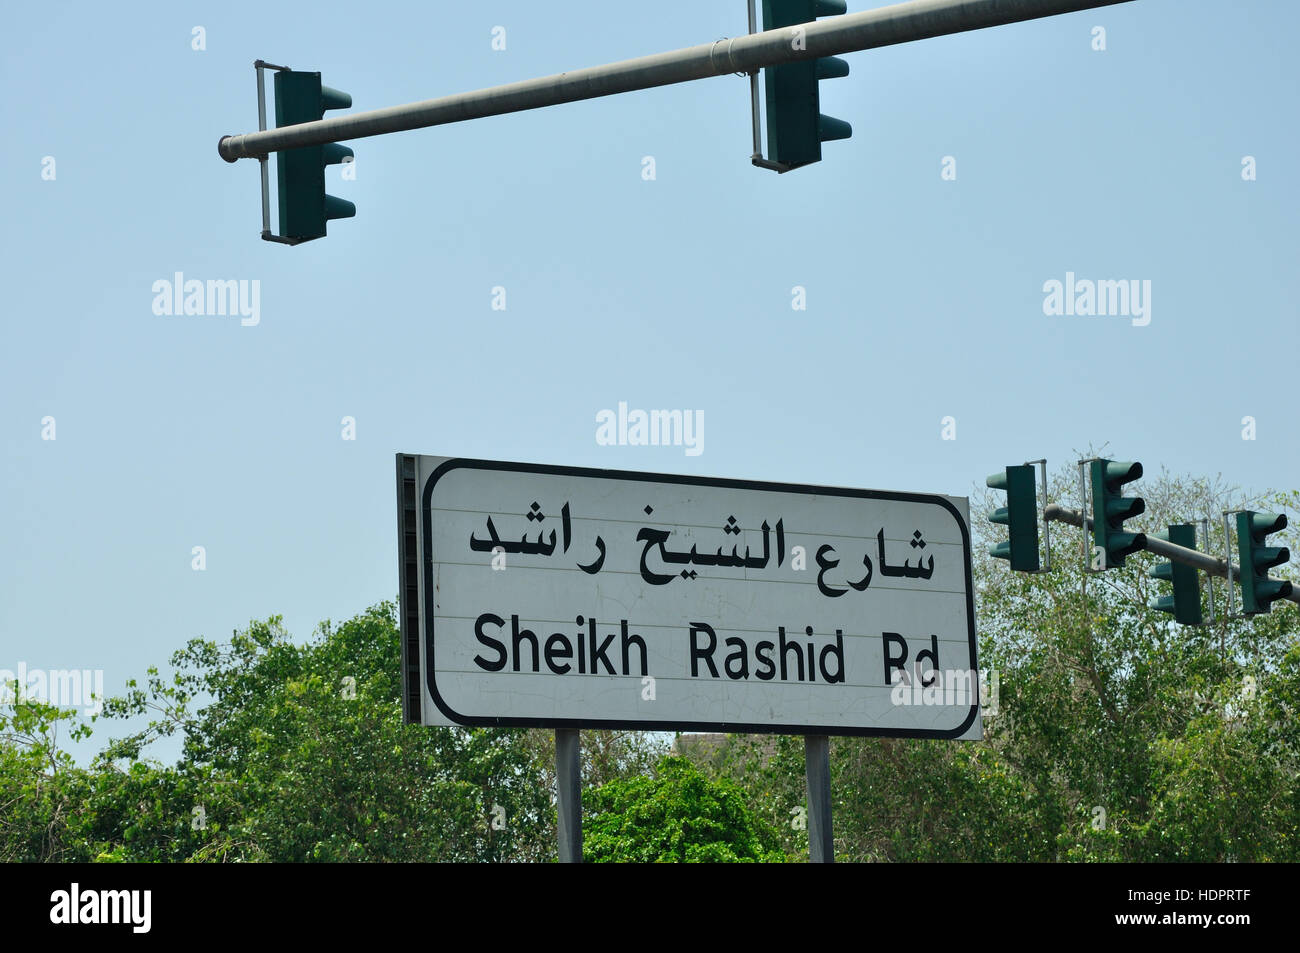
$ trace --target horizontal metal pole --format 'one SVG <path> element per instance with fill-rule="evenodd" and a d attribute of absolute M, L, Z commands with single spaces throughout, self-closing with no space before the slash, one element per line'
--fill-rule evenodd
<path fill-rule="evenodd" d="M 1160 556 L 1204 571 L 1209 575 L 1227 579 L 1229 567 L 1225 560 L 1151 536 L 1146 534 L 1146 550 Z M 1064 508 L 1056 504 L 1049 504 L 1044 511 L 1044 518 L 1049 521 L 1059 521 L 1091 530 L 1093 521 L 1078 511 Z M 1300 587 L 1295 587 L 1291 595 L 1284 598 L 1300 605 Z M 1232 579 L 1240 580 L 1240 567 L 1232 566 Z"/>
<path fill-rule="evenodd" d="M 892 6 L 822 19 L 802 26 L 777 29 L 595 67 L 470 92 L 253 133 L 223 137 L 218 145 L 221 157 L 230 162 L 285 150 L 439 125 L 701 79 L 731 73 L 744 73 L 801 59 L 836 55 L 1122 3 L 1132 0 L 912 0 Z M 803 29 L 802 49 L 795 49 L 792 30 Z"/>

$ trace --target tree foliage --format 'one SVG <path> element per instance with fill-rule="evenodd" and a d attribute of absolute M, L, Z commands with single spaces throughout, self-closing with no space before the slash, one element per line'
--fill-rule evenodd
<path fill-rule="evenodd" d="M 760 862 L 784 860 L 773 831 L 750 810 L 740 789 L 726 778 L 709 778 L 685 758 L 668 756 L 659 763 L 655 776 L 637 776 L 587 789 L 584 800 L 588 816 L 584 823 L 584 860 L 598 862 Z"/>
<path fill-rule="evenodd" d="M 514 729 L 459 729 L 403 725 L 398 691 L 399 643 L 393 606 L 386 602 L 337 627 L 326 623 L 306 646 L 292 643 L 276 618 L 251 624 L 225 644 L 195 638 L 173 656 L 170 680 L 151 668 L 143 685 L 131 682 L 125 695 L 105 702 L 104 718 L 149 718 L 146 727 L 111 742 L 89 768 L 78 768 L 57 743 L 57 729 L 74 715 L 24 701 L 0 715 L 0 719 L 0 860 L 203 861 L 471 861 L 550 860 L 555 854 L 555 810 L 549 781 L 553 774 L 549 732 Z M 655 749 L 638 735 L 587 732 L 591 780 L 600 782 L 642 769 Z M 168 768 L 145 757 L 151 742 L 178 733 L 183 740 L 183 757 Z"/>

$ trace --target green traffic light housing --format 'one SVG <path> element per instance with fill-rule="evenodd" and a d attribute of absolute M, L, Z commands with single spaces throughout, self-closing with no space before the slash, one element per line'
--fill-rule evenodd
<path fill-rule="evenodd" d="M 1268 578 L 1268 569 L 1289 561 L 1290 555 L 1288 548 L 1264 546 L 1267 536 L 1285 529 L 1289 523 L 1285 514 L 1244 511 L 1237 514 L 1237 539 L 1243 612 L 1247 614 L 1267 613 L 1271 611 L 1271 603 L 1279 599 L 1287 598 L 1292 594 L 1293 584 L 1288 581 L 1272 580 Z"/>
<path fill-rule="evenodd" d="M 819 80 L 848 76 L 850 64 L 837 57 L 824 57 L 813 60 L 793 62 L 764 69 L 768 151 L 768 158 L 784 171 L 821 161 L 821 142 L 851 138 L 852 130 L 849 123 L 820 113 Z M 845 0 L 763 0 L 763 30 L 775 30 L 809 23 L 819 17 L 845 14 L 847 10 Z"/>
<path fill-rule="evenodd" d="M 1010 466 L 1003 471 L 989 476 L 986 481 L 989 487 L 1007 492 L 1007 506 L 991 511 L 988 518 L 991 522 L 1009 526 L 1009 540 L 990 546 L 989 553 L 995 558 L 1008 560 L 1013 571 L 1035 572 L 1039 570 L 1039 545 L 1035 473 L 1032 465 Z"/>
<path fill-rule="evenodd" d="M 1150 608 L 1171 614 L 1180 625 L 1202 625 L 1202 610 L 1199 574 L 1195 567 L 1170 561 L 1158 564 L 1147 573 L 1151 578 L 1171 582 L 1173 586 L 1173 594 L 1161 596 L 1149 603 Z M 1151 534 L 1158 538 L 1189 549 L 1196 549 L 1196 532 L 1193 524 L 1178 524 L 1169 526 L 1167 531 Z"/>
<path fill-rule="evenodd" d="M 1122 496 L 1122 488 L 1126 484 L 1142 477 L 1143 469 L 1140 463 L 1098 459 L 1090 462 L 1090 473 L 1092 489 L 1094 546 L 1104 552 L 1103 569 L 1123 566 L 1126 556 L 1144 548 L 1146 540 L 1144 534 L 1125 532 L 1123 526 L 1124 521 L 1142 514 L 1146 510 L 1143 498 Z"/>
<path fill-rule="evenodd" d="M 326 236 L 326 221 L 355 216 L 355 207 L 351 202 L 326 194 L 324 172 L 326 165 L 338 164 L 354 155 L 350 148 L 336 143 L 281 151 L 276 153 L 280 236 L 294 243 L 306 241 Z M 280 70 L 274 76 L 276 127 L 321 120 L 325 110 L 351 107 L 352 101 L 350 95 L 322 85 L 320 72 Z"/>

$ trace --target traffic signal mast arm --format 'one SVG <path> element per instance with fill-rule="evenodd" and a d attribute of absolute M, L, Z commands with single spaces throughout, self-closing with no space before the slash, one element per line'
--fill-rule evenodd
<path fill-rule="evenodd" d="M 260 157 L 276 152 L 468 120 L 735 73 L 745 73 L 800 60 L 820 58 L 1123 3 L 1131 0 L 911 0 L 891 6 L 838 16 L 802 25 L 802 43 L 793 43 L 791 28 L 776 29 L 673 51 L 425 101 L 241 135 L 221 137 L 217 151 L 227 162 Z"/>
<path fill-rule="evenodd" d="M 1145 550 L 1170 560 L 1194 567 L 1219 578 L 1229 579 L 1229 565 L 1225 560 L 1160 539 L 1153 535 L 1145 535 Z M 1045 520 L 1062 522 L 1091 531 L 1093 520 L 1077 511 L 1065 508 L 1053 502 L 1044 509 Z M 1300 605 L 1300 588 L 1294 588 L 1289 594 L 1282 597 Z M 1241 578 L 1240 567 L 1232 566 L 1231 580 L 1238 582 Z"/>

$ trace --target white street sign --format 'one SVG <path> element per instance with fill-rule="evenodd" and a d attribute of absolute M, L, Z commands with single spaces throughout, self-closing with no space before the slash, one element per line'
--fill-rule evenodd
<path fill-rule="evenodd" d="M 967 500 L 955 497 L 399 454 L 397 463 L 406 718 L 426 724 L 619 727 L 636 729 L 876 735 L 972 739 L 981 737 Z"/>

